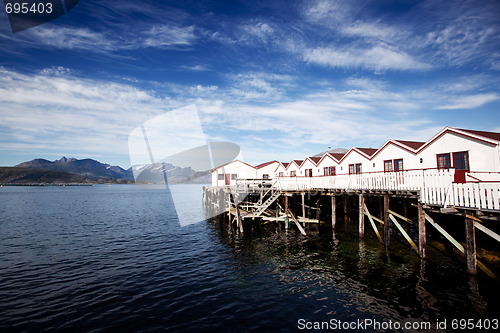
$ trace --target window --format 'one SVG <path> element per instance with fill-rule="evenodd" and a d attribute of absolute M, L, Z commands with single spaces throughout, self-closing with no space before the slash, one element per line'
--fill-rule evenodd
<path fill-rule="evenodd" d="M 218 180 L 224 180 L 224 174 L 220 173 L 222 174 L 218 174 Z"/>
<path fill-rule="evenodd" d="M 281 177 L 285 176 L 284 175 L 284 173 L 283 172 L 279 172 L 278 176 Z"/>
<path fill-rule="evenodd" d="M 360 163 L 356 164 L 350 164 L 349 167 L 349 174 L 360 174 L 362 171 L 362 164 Z"/>
<path fill-rule="evenodd" d="M 324 167 L 324 175 L 327 176 L 334 176 L 336 175 L 336 171 L 334 166 L 330 167 Z"/>
<path fill-rule="evenodd" d="M 356 170 L 356 174 L 361 174 L 362 170 L 362 164 L 360 163 L 355 165 Z"/>
<path fill-rule="evenodd" d="M 458 153 L 453 153 L 454 166 L 456 170 L 464 170 L 469 171 L 469 163 L 468 152 L 456 152 Z"/>
<path fill-rule="evenodd" d="M 391 160 L 385 160 L 384 163 L 384 172 L 392 172 L 393 170 L 393 161 Z"/>
<path fill-rule="evenodd" d="M 438 154 L 437 157 L 438 169 L 452 168 L 451 167 L 451 163 L 450 154 L 448 153 L 446 154 Z"/>
<path fill-rule="evenodd" d="M 263 179 L 269 179 L 269 174 L 263 174 Z"/>
<path fill-rule="evenodd" d="M 403 159 L 397 159 L 395 160 L 394 161 L 394 171 L 403 171 Z"/>
<path fill-rule="evenodd" d="M 290 177 L 296 177 L 296 171 L 294 170 L 295 171 L 290 171 Z"/>
<path fill-rule="evenodd" d="M 312 169 L 306 169 L 305 172 L 305 176 L 308 177 L 312 177 Z"/>
<path fill-rule="evenodd" d="M 237 174 L 231 174 L 231 178 L 232 180 L 236 180 L 237 178 Z"/>
<path fill-rule="evenodd" d="M 385 160 L 384 163 L 384 172 L 389 172 L 396 171 L 394 172 L 402 171 L 403 169 L 403 159 L 397 159 L 393 160 Z"/>

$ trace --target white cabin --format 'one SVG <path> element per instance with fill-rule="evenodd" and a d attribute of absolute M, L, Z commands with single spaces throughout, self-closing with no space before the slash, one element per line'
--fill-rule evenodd
<path fill-rule="evenodd" d="M 431 204 L 500 210 L 500 133 L 469 130 L 446 127 L 426 142 L 393 140 L 388 140 L 379 148 L 352 148 L 345 154 L 324 154 L 321 158 L 308 157 L 303 160 L 293 160 L 289 163 L 273 161 L 254 167 L 240 161 L 235 161 L 212 170 L 212 185 L 223 186 L 235 185 L 237 179 L 250 179 L 255 178 L 277 180 L 273 185 L 282 190 L 303 189 L 385 190 L 404 190 L 419 191 L 421 202 Z"/>
<path fill-rule="evenodd" d="M 273 179 L 277 178 L 275 172 L 280 163 L 281 162 L 279 162 L 275 160 L 273 161 L 267 162 L 256 166 L 257 174 L 257 178 L 262 179 Z"/>
<path fill-rule="evenodd" d="M 233 161 L 218 167 L 211 170 L 212 176 L 212 186 L 235 186 L 238 179 L 253 179 L 257 178 L 257 169 L 254 167 L 244 162 L 237 160 Z"/>

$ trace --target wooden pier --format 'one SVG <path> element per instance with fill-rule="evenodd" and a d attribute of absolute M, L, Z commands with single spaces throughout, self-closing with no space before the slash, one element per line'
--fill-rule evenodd
<path fill-rule="evenodd" d="M 386 249 L 390 248 L 391 237 L 400 237 L 406 241 L 408 245 L 423 261 L 426 257 L 426 244 L 430 234 L 427 229 L 429 225 L 455 247 L 459 251 L 464 254 L 468 273 L 477 275 L 478 269 L 492 278 L 498 278 L 486 265 L 477 258 L 475 233 L 476 229 L 500 243 L 500 235 L 492 231 L 500 221 L 500 210 L 490 209 L 488 202 L 485 209 L 452 207 L 428 203 L 429 193 L 422 193 L 417 189 L 401 189 L 375 190 L 332 188 L 285 187 L 276 183 L 266 186 L 250 186 L 240 186 L 204 186 L 203 203 L 210 217 L 226 218 L 240 233 L 244 233 L 246 226 L 253 223 L 284 223 L 285 229 L 296 228 L 305 237 L 307 237 L 306 226 L 310 224 L 328 223 L 334 231 L 337 226 L 337 217 L 341 211 L 345 219 L 355 211 L 358 218 L 349 219 L 358 223 L 359 238 L 364 238 L 367 232 L 373 232 L 379 241 Z M 457 240 L 437 222 L 443 216 L 459 216 L 463 222 L 463 237 Z M 492 203 L 491 208 L 497 208 Z M 413 232 L 408 232 L 409 226 Z M 458 241 L 463 240 L 464 245 Z"/>

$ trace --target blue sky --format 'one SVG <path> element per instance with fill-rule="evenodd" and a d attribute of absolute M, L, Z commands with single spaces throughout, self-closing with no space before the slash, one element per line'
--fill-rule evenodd
<path fill-rule="evenodd" d="M 48 23 L 13 34 L 4 10 L 0 15 L 0 164 L 9 166 L 38 157 L 54 160 L 63 157 L 92 158 L 126 168 L 130 166 L 127 139 L 132 130 L 151 118 L 180 107 L 196 105 L 206 137 L 212 141 L 229 141 L 240 145 L 245 161 L 255 164 L 274 159 L 285 161 L 304 158 L 332 147 L 380 147 L 388 138 L 425 141 L 446 126 L 500 132 L 500 2 L 479 0 L 381 1 L 102 1 L 82 0 L 70 12 Z"/>

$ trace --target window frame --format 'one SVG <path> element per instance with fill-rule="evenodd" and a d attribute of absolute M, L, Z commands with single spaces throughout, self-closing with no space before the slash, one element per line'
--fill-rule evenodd
<path fill-rule="evenodd" d="M 401 158 L 399 159 L 394 159 L 393 162 L 394 162 L 393 169 L 394 172 L 399 172 L 404 170 L 404 168 L 403 159 Z M 401 168 L 399 169 L 396 168 L 396 166 L 399 161 L 401 162 Z"/>
<path fill-rule="evenodd" d="M 439 170 L 448 169 L 452 168 L 451 159 L 451 154 L 449 153 L 444 153 L 442 154 L 438 154 L 436 155 L 437 163 L 437 169 Z M 448 159 L 448 167 L 445 162 L 444 166 L 440 166 L 440 157 L 447 157 Z M 446 163 L 446 160 L 445 161 Z"/>
<path fill-rule="evenodd" d="M 362 172 L 362 163 L 359 163 L 355 164 L 355 174 L 361 174 Z"/>
<path fill-rule="evenodd" d="M 384 172 L 393 172 L 394 170 L 394 164 L 393 160 L 384 160 Z M 390 166 L 390 169 L 387 169 L 387 166 Z"/>

